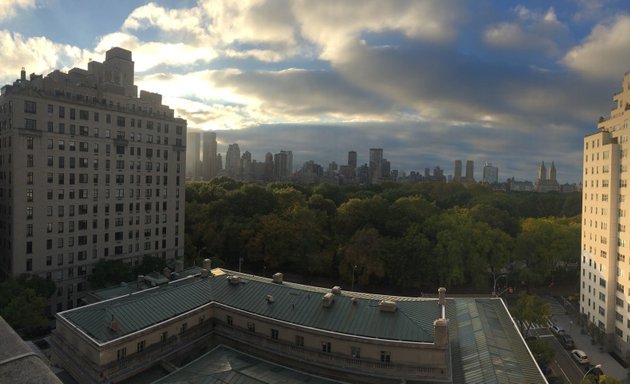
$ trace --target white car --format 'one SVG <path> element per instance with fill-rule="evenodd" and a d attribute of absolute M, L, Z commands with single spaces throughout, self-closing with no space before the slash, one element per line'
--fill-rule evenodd
<path fill-rule="evenodd" d="M 589 360 L 585 352 L 581 350 L 575 349 L 571 351 L 571 356 L 577 363 L 582 364 L 588 364 Z"/>
<path fill-rule="evenodd" d="M 553 324 L 550 328 L 552 332 L 556 335 L 561 335 L 565 334 L 565 333 L 564 329 L 559 326 L 555 324 Z"/>

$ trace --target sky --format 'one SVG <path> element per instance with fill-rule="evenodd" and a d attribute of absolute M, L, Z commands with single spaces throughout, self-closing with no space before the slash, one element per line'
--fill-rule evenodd
<path fill-rule="evenodd" d="M 295 167 L 310 159 L 326 167 L 332 161 L 346 165 L 348 150 L 357 151 L 359 163 L 367 163 L 369 148 L 382 148 L 393 169 L 407 172 L 439 166 L 452 175 L 454 160 L 475 160 L 475 177 L 480 180 L 483 164 L 488 161 L 499 168 L 499 179 L 535 180 L 540 161 L 555 162 L 559 182 L 581 182 L 582 137 L 595 131 L 599 116 L 609 116 L 614 94 L 620 91 L 624 73 L 630 70 L 630 6 L 622 0 L 568 0 L 546 1 L 474 0 L 407 1 L 361 0 L 207 0 L 117 1 L 85 0 L 0 0 L 0 85 L 14 82 L 23 66 L 28 73 L 46 74 L 55 69 L 86 68 L 89 60 L 103 61 L 106 50 L 116 45 L 133 51 L 138 88 L 163 94 L 163 102 L 188 121 L 188 129 L 215 130 L 223 156 L 228 144 L 236 142 L 260 161 L 266 152 L 293 151 Z"/>

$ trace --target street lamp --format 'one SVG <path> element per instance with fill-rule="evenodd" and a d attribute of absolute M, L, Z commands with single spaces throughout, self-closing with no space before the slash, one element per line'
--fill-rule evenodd
<path fill-rule="evenodd" d="M 506 274 L 500 274 L 498 277 L 493 271 L 493 279 L 494 281 L 493 286 L 493 290 L 492 295 L 496 297 L 497 295 L 497 283 L 501 277 L 505 277 L 506 281 L 506 286 L 508 285 L 508 281 L 507 279 L 508 275 Z"/>
<path fill-rule="evenodd" d="M 589 373 L 594 369 L 600 369 L 602 365 L 600 364 L 598 364 L 594 366 L 589 369 L 584 375 L 582 379 L 583 381 Z"/>
<path fill-rule="evenodd" d="M 351 291 L 354 291 L 355 272 L 358 266 L 356 264 L 353 266 L 352 273 L 352 278 Z"/>

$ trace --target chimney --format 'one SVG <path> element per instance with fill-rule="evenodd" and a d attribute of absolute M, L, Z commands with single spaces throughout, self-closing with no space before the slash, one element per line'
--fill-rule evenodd
<path fill-rule="evenodd" d="M 26 81 L 26 74 L 25 67 L 22 67 L 21 71 L 20 80 L 22 81 Z"/>
<path fill-rule="evenodd" d="M 434 343 L 436 347 L 447 348 L 449 343 L 448 328 L 448 319 L 441 318 L 434 321 Z"/>
<path fill-rule="evenodd" d="M 438 290 L 438 303 L 443 306 L 446 304 L 445 297 L 446 292 L 446 288 L 442 287 L 441 286 Z"/>
<path fill-rule="evenodd" d="M 175 261 L 175 272 L 179 273 L 183 271 L 183 266 L 184 264 L 182 259 L 180 259 Z"/>
<path fill-rule="evenodd" d="M 208 270 L 209 272 L 211 269 L 211 259 L 207 258 L 203 260 L 203 268 Z"/>

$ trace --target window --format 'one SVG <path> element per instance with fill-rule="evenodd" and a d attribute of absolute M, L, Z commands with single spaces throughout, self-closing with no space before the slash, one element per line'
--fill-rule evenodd
<path fill-rule="evenodd" d="M 278 340 L 279 335 L 279 331 L 276 329 L 271 329 L 271 338 L 274 340 Z"/>
<path fill-rule="evenodd" d="M 304 345 L 304 337 L 300 335 L 296 335 L 295 338 L 295 345 L 299 347 L 303 347 Z"/>
<path fill-rule="evenodd" d="M 145 347 L 145 340 L 143 340 L 137 343 L 137 351 L 138 353 L 143 352 L 143 351 Z"/>
<path fill-rule="evenodd" d="M 232 316 L 229 316 L 229 314 L 226 318 L 226 322 L 229 327 L 232 327 L 233 325 L 233 320 Z"/>
<path fill-rule="evenodd" d="M 126 356 L 126 347 L 117 350 L 117 360 L 119 360 L 119 361 L 125 358 Z"/>
<path fill-rule="evenodd" d="M 386 363 L 390 363 L 391 361 L 391 353 L 388 351 L 381 351 L 380 356 L 381 362 Z"/>
<path fill-rule="evenodd" d="M 31 136 L 27 137 L 26 142 L 27 140 L 27 149 L 33 149 L 33 145 L 34 141 L 33 142 L 33 137 L 29 137 Z"/>
<path fill-rule="evenodd" d="M 354 358 L 360 358 L 361 356 L 360 352 L 360 348 L 358 347 L 351 347 L 351 356 Z"/>
<path fill-rule="evenodd" d="M 255 333 L 255 323 L 251 322 L 247 322 L 247 328 L 249 332 Z"/>
<path fill-rule="evenodd" d="M 180 334 L 184 334 L 186 332 L 187 328 L 187 323 L 183 323 L 181 326 L 180 330 Z"/>
<path fill-rule="evenodd" d="M 32 206 L 28 206 L 27 208 L 26 206 L 26 218 L 29 219 L 33 219 L 33 208 Z"/>
<path fill-rule="evenodd" d="M 33 113 L 33 114 L 37 112 L 36 109 L 36 102 L 26 100 L 24 106 L 24 112 L 27 113 Z"/>
<path fill-rule="evenodd" d="M 27 157 L 27 166 L 28 168 L 32 168 L 34 165 L 34 156 L 32 154 L 28 154 Z M 50 157 L 51 162 L 52 161 L 52 157 Z"/>
<path fill-rule="evenodd" d="M 28 129 L 35 130 L 36 128 L 36 120 L 34 119 L 25 119 L 25 128 Z"/>
<path fill-rule="evenodd" d="M 28 254 L 32 254 L 32 249 L 33 249 L 32 245 L 32 241 L 28 241 L 26 244 L 26 253 Z"/>
<path fill-rule="evenodd" d="M 322 342 L 322 352 L 326 353 L 330 353 L 331 351 L 331 343 L 329 342 Z"/>

